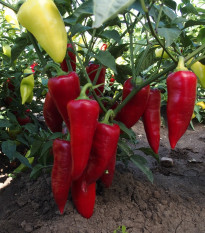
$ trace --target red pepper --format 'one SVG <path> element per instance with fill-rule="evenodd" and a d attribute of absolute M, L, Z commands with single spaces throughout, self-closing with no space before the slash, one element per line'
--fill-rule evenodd
<path fill-rule="evenodd" d="M 95 132 L 90 157 L 85 172 L 85 179 L 87 184 L 90 184 L 97 181 L 100 178 L 107 167 L 108 164 L 111 159 L 115 154 L 117 149 L 117 145 L 120 134 L 120 129 L 118 125 L 116 124 L 112 124 L 108 123 L 109 117 L 114 112 L 111 110 L 109 110 L 106 115 L 104 120 L 102 122 L 98 122 Z"/>
<path fill-rule="evenodd" d="M 114 176 L 115 171 L 116 159 L 116 151 L 114 155 L 115 156 L 112 156 L 108 164 L 106 169 L 100 179 L 103 184 L 104 184 L 106 188 L 109 188 L 111 186 Z"/>
<path fill-rule="evenodd" d="M 105 76 L 106 68 L 104 67 L 102 67 L 100 73 L 96 82 L 96 85 L 100 84 L 104 84 L 102 86 L 98 87 L 95 91 L 97 95 L 101 95 L 102 92 L 103 94 L 105 80 Z M 90 63 L 86 68 L 87 73 L 92 83 L 94 81 L 95 77 L 100 66 L 101 65 Z"/>
<path fill-rule="evenodd" d="M 49 129 L 53 132 L 61 132 L 62 130 L 62 126 L 63 120 L 59 112 L 58 111 L 56 106 L 49 92 L 46 95 L 46 96 L 43 109 L 43 113 L 46 125 L 47 125 Z"/>
<path fill-rule="evenodd" d="M 71 191 L 72 199 L 77 210 L 82 216 L 86 218 L 90 218 L 93 214 L 94 207 L 95 203 L 96 193 L 96 184 L 95 182 L 87 186 L 86 189 L 83 189 L 84 183 L 85 183 L 84 176 L 81 176 L 79 179 L 73 182 L 72 181 L 72 186 Z"/>
<path fill-rule="evenodd" d="M 68 196 L 69 191 L 71 184 L 71 174 L 72 164 L 71 149 L 70 142 L 68 141 L 63 140 L 59 139 L 55 139 L 53 143 L 52 151 L 53 151 L 54 158 L 54 162 L 52 172 L 52 190 L 55 201 L 59 209 L 61 214 L 63 213 L 64 209 Z"/>
<path fill-rule="evenodd" d="M 30 66 L 30 67 L 33 73 L 35 73 L 35 66 L 37 66 L 39 64 L 35 62 L 31 65 Z"/>
<path fill-rule="evenodd" d="M 72 44 L 68 43 L 70 44 L 67 44 L 68 52 L 67 51 L 68 56 L 70 59 L 70 63 L 72 68 L 72 71 L 76 71 L 76 56 L 74 52 L 70 50 L 73 50 Z M 62 70 L 66 72 L 71 71 L 71 70 L 69 70 L 66 60 L 66 57 L 61 64 L 60 63 Z"/>
<path fill-rule="evenodd" d="M 107 44 L 103 44 L 101 47 L 101 49 L 102 51 L 106 51 L 107 47 Z"/>
<path fill-rule="evenodd" d="M 77 98 L 79 96 L 80 92 L 80 83 L 78 75 L 74 72 L 70 72 L 69 74 L 56 77 L 52 78 L 49 79 L 48 84 L 48 88 L 54 102 L 57 108 L 68 128 L 69 129 L 70 128 L 70 124 L 67 112 L 67 103 L 72 100 Z"/>
<path fill-rule="evenodd" d="M 31 118 L 27 115 L 23 115 L 21 116 L 17 116 L 17 120 L 20 125 L 25 125 L 32 122 Z"/>
<path fill-rule="evenodd" d="M 93 138 L 96 127 L 99 114 L 99 106 L 96 100 L 91 100 L 85 96 L 86 88 L 93 85 L 89 83 L 84 86 L 78 99 L 70 101 L 67 106 L 68 115 L 70 120 L 70 128 L 71 148 L 73 165 L 72 170 L 72 176 L 73 180 L 77 179 L 81 176 L 83 172 L 86 167 L 90 154 L 92 145 Z"/>
<path fill-rule="evenodd" d="M 167 86 L 168 96 L 167 109 L 168 131 L 170 144 L 172 149 L 174 149 L 178 141 L 183 135 L 189 126 L 194 109 L 196 94 L 197 79 L 196 75 L 192 72 L 187 70 L 184 66 L 184 60 L 182 56 L 179 59 L 178 68 L 177 66 L 176 71 L 170 74 L 167 79 Z"/>
<path fill-rule="evenodd" d="M 137 122 L 143 114 L 148 100 L 150 90 L 150 86 L 148 85 L 143 88 L 126 104 L 117 115 L 116 119 L 120 121 L 126 125 L 128 129 L 129 128 L 130 128 L 137 123 Z M 123 91 L 122 100 L 124 100 L 130 93 L 133 89 L 134 88 L 134 84 L 132 82 L 133 78 L 128 78 L 130 79 L 126 80 L 123 86 Z"/>
<path fill-rule="evenodd" d="M 142 117 L 145 131 L 146 133 L 147 139 L 149 143 L 150 146 L 155 153 L 158 154 L 158 152 L 160 141 L 160 131 L 161 119 L 160 112 L 161 96 L 160 91 L 157 89 L 151 89 L 146 107 L 146 108 Z"/>

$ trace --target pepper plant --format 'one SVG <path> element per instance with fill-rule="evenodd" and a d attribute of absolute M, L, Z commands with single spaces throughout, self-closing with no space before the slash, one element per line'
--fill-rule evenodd
<path fill-rule="evenodd" d="M 2 42 L 11 45 L 11 56 L 8 60 L 8 46 L 4 46 L 5 51 L 3 56 L 3 43 L 1 51 L 3 63 L 7 58 L 7 64 L 2 71 L 5 80 L 9 73 L 15 72 L 15 89 L 19 91 L 20 81 L 24 77 L 22 68 L 26 69 L 33 55 L 38 65 L 35 69 L 34 80 L 34 91 L 30 88 L 23 101 L 18 102 L 21 109 L 28 103 L 33 113 L 39 108 L 39 113 L 44 116 L 46 125 L 37 127 L 40 133 L 32 135 L 32 139 L 26 148 L 31 151 L 29 157 L 35 157 L 35 165 L 32 169 L 31 177 L 37 177 L 42 169 L 52 171 L 52 186 L 55 200 L 62 214 L 70 187 L 73 201 L 79 213 L 89 219 L 93 213 L 96 195 L 96 182 L 100 181 L 107 187 L 111 186 L 114 175 L 116 160 L 121 161 L 126 164 L 131 160 L 153 183 L 153 178 L 145 156 L 139 155 L 139 151 L 152 156 L 159 162 L 160 136 L 160 98 L 162 104 L 167 107 L 169 139 L 170 145 L 173 149 L 185 132 L 191 120 L 195 103 L 199 108 L 199 96 L 204 99 L 204 86 L 205 78 L 203 61 L 205 57 L 204 30 L 204 3 L 199 1 L 197 5 L 189 0 L 178 4 L 173 0 L 169 1 L 119 0 L 110 1 L 88 0 L 84 1 L 40 0 L 27 0 L 14 5 L 0 0 L 0 4 L 14 11 L 19 22 L 19 28 L 16 32 L 13 40 L 8 40 L 3 37 Z M 150 148 L 136 147 L 137 140 L 132 128 L 142 117 Z M 105 147 L 110 154 L 109 159 L 103 156 Z M 19 92 L 15 92 L 15 96 L 16 100 L 20 99 Z M 40 122 L 33 117 L 34 127 Z M 23 83 L 33 87 L 33 81 Z M 65 186 L 64 176 L 69 182 Z M 13 81 L 9 76 L 10 88 Z M 153 97 L 154 89 L 156 89 L 156 98 Z M 7 115 L 2 114 L 4 123 Z M 30 102 L 31 95 L 36 101 Z M 3 148 L 6 155 L 7 151 L 4 144 Z M 8 107 L 5 112 L 12 112 Z M 113 131 L 115 126 L 117 128 L 114 135 Z M 24 130 L 29 128 L 29 122 Z M 44 89 L 46 96 L 42 96 Z M 98 169 L 99 165 L 103 170 Z M 64 173 L 59 172 L 63 169 Z"/>

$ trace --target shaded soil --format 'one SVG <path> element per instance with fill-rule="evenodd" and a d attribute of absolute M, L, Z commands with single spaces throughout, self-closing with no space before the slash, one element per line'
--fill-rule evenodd
<path fill-rule="evenodd" d="M 111 233 L 120 226 L 125 225 L 128 233 L 205 233 L 205 185 L 205 126 L 200 124 L 195 123 L 195 131 L 188 129 L 186 133 L 178 143 L 175 150 L 171 150 L 168 141 L 166 128 L 161 128 L 161 143 L 159 153 L 160 158 L 164 157 L 168 157 L 172 158 L 175 166 L 168 168 L 158 164 L 152 157 L 145 157 L 149 160 L 149 165 L 154 175 L 154 184 L 150 183 L 138 168 L 136 168 L 131 162 L 127 168 L 122 163 L 117 163 L 113 185 L 107 190 L 99 183 L 97 187 L 97 193 L 95 209 L 93 216 L 89 219 L 85 219 L 78 214 L 69 197 L 64 214 L 60 215 L 54 202 L 51 190 L 51 179 L 48 174 L 44 174 L 35 181 L 30 181 L 28 173 L 22 173 L 18 178 L 13 180 L 7 176 L 9 170 L 3 164 L 3 158 L 1 158 L 0 175 L 0 233 L 21 233 L 25 232 L 44 233 Z M 133 128 L 139 141 L 136 147 L 148 147 L 147 141 L 144 131 L 142 122 L 140 120 Z"/>

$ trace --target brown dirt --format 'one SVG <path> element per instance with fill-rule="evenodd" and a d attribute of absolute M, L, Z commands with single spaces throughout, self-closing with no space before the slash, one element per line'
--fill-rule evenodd
<path fill-rule="evenodd" d="M 205 164 L 205 126 L 200 124 L 195 123 L 195 131 L 188 129 L 186 133 L 179 142 L 175 150 L 171 150 L 168 141 L 166 128 L 161 128 L 161 144 L 159 152 L 160 158 L 165 156 L 174 159 L 174 166 L 170 168 L 163 167 L 150 157 L 146 157 L 149 161 L 149 165 L 154 175 L 154 182 L 152 185 L 141 172 L 131 162 L 127 168 L 122 163 L 117 163 L 115 176 L 112 187 L 107 190 L 98 183 L 96 203 L 93 216 L 88 220 L 82 217 L 78 214 L 69 197 L 64 214 L 60 215 L 55 204 L 52 196 L 50 175 L 44 174 L 35 181 L 29 181 L 29 174 L 23 173 L 17 179 L 11 180 L 8 176 L 5 169 L 0 170 L 0 233 L 21 233 L 25 232 L 44 233 L 111 233 L 120 226 L 126 226 L 127 232 L 138 233 L 142 232 L 147 233 L 205 233 Z M 148 145 L 141 121 L 133 127 L 139 141 L 138 147 L 148 147 Z"/>

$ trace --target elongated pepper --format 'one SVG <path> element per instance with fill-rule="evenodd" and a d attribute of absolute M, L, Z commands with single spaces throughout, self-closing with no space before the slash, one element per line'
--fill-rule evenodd
<path fill-rule="evenodd" d="M 73 167 L 72 168 L 72 179 L 75 180 L 79 178 L 82 174 L 87 165 L 88 160 L 90 155 L 92 144 L 93 139 L 96 127 L 99 114 L 99 106 L 97 101 L 89 99 L 85 94 L 87 86 L 93 85 L 91 84 L 86 84 L 83 88 L 79 97 L 75 100 L 71 100 L 67 105 L 67 109 L 70 122 L 70 129 L 71 147 Z"/>
<path fill-rule="evenodd" d="M 144 127 L 149 144 L 153 151 L 157 154 L 158 154 L 158 152 L 160 141 L 160 131 L 161 119 L 160 112 L 161 96 L 160 91 L 157 89 L 151 89 L 150 92 L 148 100 L 143 116 L 142 116 Z"/>
<path fill-rule="evenodd" d="M 70 142 L 68 141 L 63 140 L 59 139 L 55 139 L 53 143 L 53 148 L 52 146 L 54 158 L 54 162 L 52 170 L 52 190 L 55 201 L 58 206 L 59 209 L 61 214 L 63 213 L 64 209 L 68 196 L 69 191 L 71 184 L 71 174 L 72 164 L 71 149 Z"/>
<path fill-rule="evenodd" d="M 107 167 L 109 162 L 113 156 L 115 156 L 116 151 L 117 149 L 117 145 L 120 134 L 120 129 L 118 125 L 109 123 L 109 116 L 114 112 L 111 110 L 109 110 L 106 115 L 105 118 L 102 122 L 98 122 L 96 128 L 92 145 L 92 148 L 88 164 L 84 173 L 85 173 L 85 179 L 87 184 L 90 184 L 97 181 L 100 178 Z"/>
<path fill-rule="evenodd" d="M 194 109 L 195 102 L 196 96 L 196 91 L 197 79 L 196 75 L 192 72 L 187 70 L 184 66 L 184 58 L 180 56 L 178 66 L 176 69 L 176 71 L 170 74 L 167 79 L 167 86 L 168 96 L 167 107 L 167 111 L 168 131 L 170 144 L 172 149 L 174 149 L 178 141 L 183 135 L 186 131 L 190 123 Z"/>

